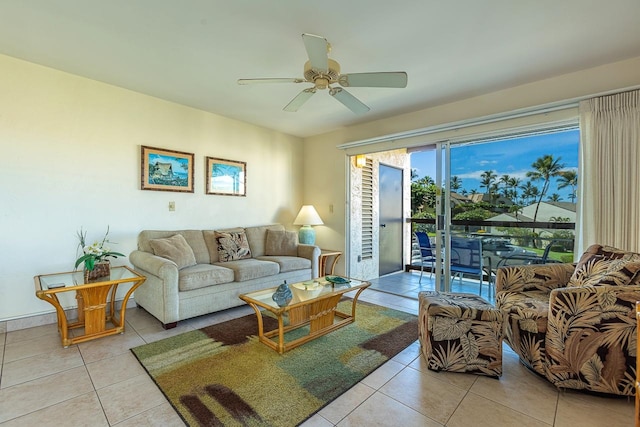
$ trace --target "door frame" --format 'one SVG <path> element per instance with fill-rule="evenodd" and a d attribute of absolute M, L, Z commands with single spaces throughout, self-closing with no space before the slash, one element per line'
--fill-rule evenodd
<path fill-rule="evenodd" d="M 404 236 L 405 232 L 404 203 L 404 192 L 405 188 L 404 169 L 400 167 L 380 161 L 378 164 L 378 184 L 377 188 L 378 198 L 378 204 L 377 208 L 378 214 L 378 274 L 380 278 L 381 253 L 380 249 L 381 237 L 380 238 L 381 230 L 381 211 L 380 206 L 382 198 L 380 194 L 381 176 L 380 170 L 383 166 L 395 170 L 400 173 L 400 212 L 401 214 L 399 220 L 400 224 L 399 237 L 400 241 L 398 257 L 399 255 L 399 269 L 384 274 L 395 273 L 404 269 L 404 249 L 405 241 Z"/>
<path fill-rule="evenodd" d="M 436 143 L 436 203 L 436 254 L 443 254 L 436 257 L 436 289 L 446 292 L 450 292 L 451 286 L 451 201 L 450 178 L 451 161 L 450 152 L 451 145 L 449 140 Z"/>

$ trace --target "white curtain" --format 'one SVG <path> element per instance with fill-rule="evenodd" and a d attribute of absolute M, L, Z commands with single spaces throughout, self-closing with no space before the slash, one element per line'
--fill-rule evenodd
<path fill-rule="evenodd" d="M 580 103 L 580 129 L 581 133 L 579 185 L 580 193 L 578 229 L 575 252 L 580 256 L 590 244 L 597 243 L 635 252 L 640 252 L 640 90 L 585 100 Z"/>

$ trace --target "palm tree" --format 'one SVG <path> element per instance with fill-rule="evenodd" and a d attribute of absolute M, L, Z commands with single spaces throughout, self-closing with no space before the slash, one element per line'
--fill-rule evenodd
<path fill-rule="evenodd" d="M 429 176 L 425 176 L 425 177 L 418 179 L 416 182 L 422 185 L 427 186 L 434 184 L 435 184 L 435 181 Z"/>
<path fill-rule="evenodd" d="M 577 176 L 577 171 L 573 170 L 568 170 L 561 173 L 558 179 L 558 189 L 561 189 L 570 186 L 572 190 L 570 196 L 571 202 L 575 204 L 577 181 L 578 177 Z"/>
<path fill-rule="evenodd" d="M 539 188 L 534 185 L 533 185 L 531 181 L 527 181 L 526 184 L 520 186 L 519 188 L 523 191 L 522 196 L 524 202 L 529 203 L 536 198 L 539 193 Z"/>
<path fill-rule="evenodd" d="M 562 200 L 562 197 L 557 193 L 553 193 L 551 196 L 547 197 L 547 200 L 553 202 L 558 202 Z"/>
<path fill-rule="evenodd" d="M 495 204 L 497 200 L 498 196 L 499 187 L 497 183 L 492 183 L 489 189 L 490 199 L 491 197 L 491 202 Z"/>
<path fill-rule="evenodd" d="M 502 192 L 504 197 L 509 197 L 509 191 L 510 185 L 509 183 L 511 179 L 510 175 L 506 174 L 505 174 L 500 177 L 499 181 L 502 185 L 503 183 L 503 188 Z"/>
<path fill-rule="evenodd" d="M 533 181 L 537 181 L 542 180 L 543 182 L 542 188 L 539 193 L 533 220 L 536 223 L 539 207 L 541 202 L 549 189 L 551 178 L 561 176 L 562 170 L 565 166 L 564 164 L 560 163 L 561 157 L 555 158 L 551 155 L 547 154 L 537 159 L 532 165 L 535 170 L 527 172 L 527 176 Z"/>
<path fill-rule="evenodd" d="M 481 182 L 480 187 L 485 187 L 487 191 L 486 190 L 486 194 L 489 194 L 491 190 L 491 187 L 497 177 L 497 175 L 491 170 L 490 170 L 483 172 L 481 175 Z"/>
<path fill-rule="evenodd" d="M 510 189 L 511 187 L 512 192 L 509 192 L 509 196 L 514 202 L 517 200 L 518 194 L 517 190 L 520 185 L 521 181 L 521 179 L 515 177 L 511 177 L 509 180 L 508 185 Z"/>
<path fill-rule="evenodd" d="M 514 213 L 515 213 L 515 217 L 517 221 L 518 218 L 518 215 L 521 213 L 523 206 L 519 204 L 515 203 L 509 207 L 509 212 Z"/>
<path fill-rule="evenodd" d="M 462 187 L 462 180 L 457 176 L 452 176 L 450 180 L 450 188 L 452 191 L 456 191 Z"/>

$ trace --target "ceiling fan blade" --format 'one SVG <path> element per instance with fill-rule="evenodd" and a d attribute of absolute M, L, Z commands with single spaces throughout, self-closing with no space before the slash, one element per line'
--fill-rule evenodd
<path fill-rule="evenodd" d="M 328 43 L 326 39 L 320 36 L 309 34 L 302 34 L 303 40 L 309 59 L 312 69 L 324 72 L 328 71 Z"/>
<path fill-rule="evenodd" d="M 262 78 L 258 79 L 238 79 L 237 83 L 241 85 L 253 84 L 272 83 L 302 83 L 306 81 L 304 79 L 296 78 Z"/>
<path fill-rule="evenodd" d="M 308 88 L 303 90 L 284 107 L 284 111 L 292 112 L 296 112 L 304 103 L 308 101 L 311 96 L 316 92 L 316 87 L 311 87 L 313 88 Z"/>
<path fill-rule="evenodd" d="M 341 88 L 331 88 L 329 93 L 353 112 L 357 114 L 362 114 L 367 112 L 371 109 L 351 94 L 345 90 Z"/>
<path fill-rule="evenodd" d="M 341 75 L 338 80 L 339 84 L 345 87 L 377 87 L 400 88 L 405 88 L 407 85 L 407 72 L 373 72 L 371 73 L 358 73 Z"/>

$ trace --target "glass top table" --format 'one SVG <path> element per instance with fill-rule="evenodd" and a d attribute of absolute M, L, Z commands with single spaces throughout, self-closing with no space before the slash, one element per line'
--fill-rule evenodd
<path fill-rule="evenodd" d="M 102 278 L 85 282 L 83 271 L 78 271 L 39 275 L 34 277 L 36 296 L 41 299 L 53 305 L 56 310 L 59 334 L 60 332 L 63 347 L 105 336 L 124 333 L 126 304 L 133 292 L 146 281 L 146 277 L 126 266 L 110 267 L 110 275 Z M 76 322 L 69 322 L 65 311 L 60 303 L 57 293 L 74 291 L 76 294 L 78 318 Z M 117 288 L 123 284 L 133 284 L 125 295 L 121 308 L 117 314 L 115 305 Z M 84 328 L 84 332 L 71 337 L 69 331 L 75 328 Z"/>
<path fill-rule="evenodd" d="M 84 271 L 71 271 L 73 272 L 56 273 L 37 276 L 39 278 L 40 290 L 44 291 L 57 289 L 65 287 L 72 287 L 86 284 L 84 280 Z M 97 283 L 111 281 L 109 282 L 119 281 L 126 282 L 143 277 L 133 270 L 125 266 L 119 267 L 110 267 L 110 276 L 107 276 L 93 280 L 88 283 L 93 286 Z"/>
<path fill-rule="evenodd" d="M 356 317 L 356 304 L 360 293 L 370 286 L 370 282 L 353 279 L 346 279 L 349 283 L 341 284 L 332 284 L 323 277 L 314 281 L 301 282 L 289 285 L 292 295 L 292 299 L 288 304 L 280 306 L 272 299 L 277 287 L 270 288 L 241 295 L 238 297 L 248 303 L 256 313 L 258 324 L 258 335 L 261 342 L 282 354 L 287 351 L 325 334 L 354 322 Z M 278 329 L 268 332 L 264 331 L 262 310 L 266 310 L 274 314 L 278 322 Z M 345 313 L 337 310 L 337 305 L 344 294 L 353 291 L 357 291 L 351 302 L 351 313 Z M 285 334 L 289 331 L 309 325 L 309 334 L 288 342 L 285 341 Z M 288 317 L 288 325 L 285 325 L 285 317 Z"/>

